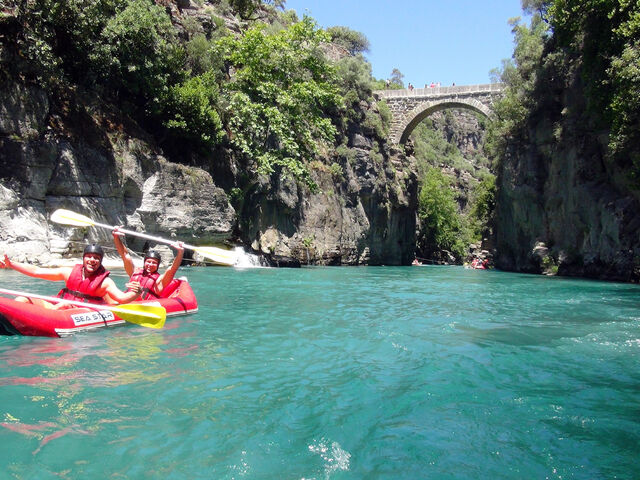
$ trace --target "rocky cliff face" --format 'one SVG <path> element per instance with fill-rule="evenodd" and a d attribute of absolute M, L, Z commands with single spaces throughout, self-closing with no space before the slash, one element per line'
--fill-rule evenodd
<path fill-rule="evenodd" d="M 479 119 L 479 115 L 464 109 L 452 109 L 445 112 L 442 111 L 436 112 L 429 117 L 432 120 L 434 128 L 442 131 L 447 142 L 456 146 L 463 157 L 471 163 L 474 158 L 479 157 L 483 155 L 482 147 L 485 135 L 484 126 Z"/>
<path fill-rule="evenodd" d="M 438 132 L 446 142 L 447 147 L 439 160 L 434 166 L 438 166 L 443 172 L 452 179 L 460 211 L 464 213 L 469 213 L 471 193 L 478 183 L 478 179 L 482 176 L 492 173 L 489 168 L 490 162 L 484 154 L 483 147 L 485 136 L 485 122 L 479 120 L 479 115 L 463 109 L 452 109 L 450 110 L 436 112 L 429 117 L 431 121 L 431 129 Z M 456 158 L 459 153 L 459 160 L 451 162 L 450 157 Z"/>
<path fill-rule="evenodd" d="M 608 132 L 596 130 L 589 122 L 580 83 L 577 82 L 562 91 L 551 92 L 540 100 L 539 107 L 528 122 L 528 139 L 512 139 L 499 170 L 496 224 L 498 256 L 496 260 L 499 268 L 534 273 L 549 273 L 636 282 L 640 280 L 640 223 L 638 193 L 631 185 L 627 176 L 607 159 Z"/>
<path fill-rule="evenodd" d="M 6 83 L 0 91 L 0 159 L 2 163 L 0 217 L 3 227 L 0 239 L 2 250 L 21 260 L 27 259 L 41 263 L 56 262 L 63 256 L 77 253 L 87 241 L 111 242 L 109 231 L 61 227 L 48 222 L 48 214 L 58 208 L 67 208 L 86 215 L 99 222 L 115 225 L 123 225 L 149 233 L 166 235 L 188 241 L 196 240 L 204 242 L 218 241 L 231 236 L 235 214 L 224 191 L 216 186 L 210 174 L 201 169 L 170 163 L 144 141 L 105 114 L 86 106 L 76 106 L 72 112 L 60 112 L 41 90 L 16 83 Z"/>
<path fill-rule="evenodd" d="M 292 257 L 303 263 L 330 265 L 351 265 L 372 264 L 405 265 L 411 263 L 415 246 L 415 221 L 417 181 L 412 160 L 394 150 L 385 150 L 381 155 L 373 151 L 373 141 L 360 134 L 354 132 L 347 157 L 336 156 L 330 168 L 317 164 L 312 175 L 319 186 L 318 193 L 311 193 L 290 180 L 280 178 L 277 182 L 256 184 L 247 195 L 240 218 L 239 227 L 243 237 L 251 245 L 252 249 L 276 257 Z"/>
<path fill-rule="evenodd" d="M 291 180 L 256 178 L 247 181 L 247 173 L 233 157 L 222 152 L 195 167 L 168 161 L 143 131 L 96 101 L 71 94 L 67 102 L 54 102 L 39 88 L 8 79 L 0 88 L 0 219 L 3 227 L 0 237 L 0 248 L 18 260 L 28 260 L 43 264 L 58 264 L 64 257 L 77 255 L 88 240 L 111 244 L 109 230 L 61 227 L 48 222 L 48 216 L 57 208 L 72 209 L 97 221 L 197 244 L 239 243 L 276 261 L 288 264 L 408 264 L 412 258 L 415 241 L 416 178 L 411 161 L 361 130 L 353 132 L 347 153 L 316 164 L 311 173 L 320 187 L 317 194 Z M 235 210 L 230 200 L 231 185 L 241 185 L 245 191 Z M 141 242 L 129 238 L 130 248 L 142 250 Z"/>

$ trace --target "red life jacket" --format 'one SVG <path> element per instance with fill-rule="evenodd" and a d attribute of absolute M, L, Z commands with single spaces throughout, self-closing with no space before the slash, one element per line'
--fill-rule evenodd
<path fill-rule="evenodd" d="M 150 299 L 159 298 L 159 296 L 156 292 L 156 282 L 160 275 L 157 271 L 150 274 L 145 271 L 143 267 L 138 269 L 136 269 L 130 279 L 130 281 L 136 281 L 140 283 L 142 288 L 142 293 L 140 299 L 146 300 Z"/>
<path fill-rule="evenodd" d="M 110 272 L 101 265 L 94 275 L 89 277 L 83 278 L 83 264 L 76 264 L 73 268 L 64 288 L 58 293 L 58 297 L 75 301 L 79 301 L 99 304 L 106 303 L 102 297 L 97 295 L 97 292 L 105 278 L 109 276 Z"/>
<path fill-rule="evenodd" d="M 174 278 L 163 289 L 160 293 L 160 298 L 169 298 L 178 288 L 181 285 L 182 281 Z"/>

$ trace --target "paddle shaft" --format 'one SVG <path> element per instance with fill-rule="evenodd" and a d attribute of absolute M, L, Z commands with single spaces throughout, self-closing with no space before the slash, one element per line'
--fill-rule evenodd
<path fill-rule="evenodd" d="M 112 230 L 116 228 L 110 225 L 97 222 L 87 217 L 65 209 L 58 209 L 50 215 L 52 221 L 66 225 L 102 227 L 103 228 Z M 192 250 L 218 263 L 229 265 L 234 265 L 237 259 L 237 255 L 233 252 L 215 247 L 199 247 L 187 244 L 183 244 L 184 248 Z M 171 244 L 175 242 L 169 240 L 122 228 L 118 230 L 124 234 L 138 237 L 160 243 Z"/>
<path fill-rule="evenodd" d="M 128 235 L 134 236 L 156 242 L 158 243 L 171 244 L 175 243 L 175 241 L 153 236 L 143 233 L 122 228 L 119 228 L 118 231 Z M 93 221 L 93 225 L 101 227 L 112 230 L 116 227 L 112 226 Z M 203 248 L 183 243 L 183 247 L 191 250 L 198 251 Z"/>
<path fill-rule="evenodd" d="M 158 243 L 171 244 L 176 242 L 170 240 L 134 231 L 122 228 L 119 228 L 118 231 L 126 234 L 139 237 L 145 239 L 153 241 Z M 93 225 L 101 227 L 112 230 L 116 227 L 112 226 L 93 221 Z M 186 248 L 193 249 L 198 248 L 185 244 L 182 245 Z"/>

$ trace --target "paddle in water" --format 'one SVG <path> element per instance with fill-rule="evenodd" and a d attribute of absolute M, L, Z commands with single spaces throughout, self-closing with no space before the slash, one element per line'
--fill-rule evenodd
<path fill-rule="evenodd" d="M 112 230 L 116 227 L 97 222 L 85 216 L 69 210 L 63 209 L 57 209 L 51 216 L 51 221 L 63 225 L 85 227 L 90 226 L 103 228 Z M 184 244 L 185 247 L 214 262 L 223 265 L 232 266 L 236 264 L 238 260 L 238 256 L 236 252 L 215 247 L 209 246 L 201 246 L 201 247 Z M 149 240 L 159 243 L 170 244 L 174 243 L 174 240 L 165 239 L 130 230 L 120 228 L 119 231 L 125 234 Z"/>
<path fill-rule="evenodd" d="M 159 305 L 145 304 L 126 304 L 116 305 L 87 303 L 30 293 L 23 292 L 0 288 L 0 293 L 10 295 L 21 296 L 29 298 L 35 298 L 55 303 L 62 302 L 77 306 L 95 310 L 109 310 L 116 314 L 125 321 L 146 327 L 159 329 L 163 327 L 166 319 L 166 312 L 165 308 Z"/>

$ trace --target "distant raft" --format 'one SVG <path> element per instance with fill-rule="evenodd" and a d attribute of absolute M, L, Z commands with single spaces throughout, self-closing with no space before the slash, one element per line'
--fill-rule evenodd
<path fill-rule="evenodd" d="M 0 297 L 0 335 L 16 335 L 60 337 L 98 328 L 118 326 L 128 323 L 112 310 L 80 307 L 57 310 L 49 309 L 38 305 L 20 302 L 4 297 Z M 196 297 L 187 279 L 183 277 L 169 284 L 163 293 L 163 298 L 131 302 L 125 305 L 157 305 L 165 308 L 167 317 L 191 314 L 199 311 Z"/>

